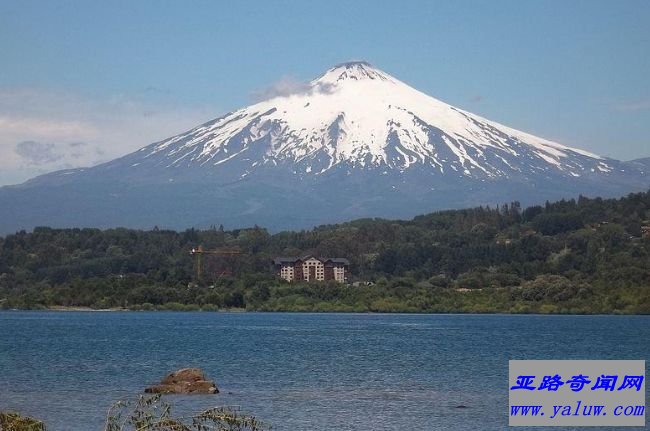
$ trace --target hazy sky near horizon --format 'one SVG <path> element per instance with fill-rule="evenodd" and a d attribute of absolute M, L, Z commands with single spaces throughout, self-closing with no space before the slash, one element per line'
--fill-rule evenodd
<path fill-rule="evenodd" d="M 36 175 L 58 169 L 91 165 L 120 156 L 246 105 L 275 86 L 310 80 L 339 62 L 364 59 L 425 93 L 451 104 L 515 128 L 571 146 L 621 160 L 650 156 L 650 1 L 545 0 L 541 1 L 494 0 L 452 1 L 236 1 L 54 1 L 0 0 L 0 185 L 18 183 Z"/>

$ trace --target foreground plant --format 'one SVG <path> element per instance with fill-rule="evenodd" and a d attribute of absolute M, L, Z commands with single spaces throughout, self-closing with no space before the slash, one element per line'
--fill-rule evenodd
<path fill-rule="evenodd" d="M 16 413 L 10 413 L 0 412 L 0 431 L 46 431 L 45 425 L 41 422 L 32 418 L 22 416 Z"/>
<path fill-rule="evenodd" d="M 141 395 L 134 401 L 119 401 L 113 404 L 107 415 L 104 431 L 266 431 L 272 429 L 252 416 L 242 415 L 236 407 L 217 407 L 206 410 L 196 415 L 184 417 L 173 417 L 171 411 L 171 405 L 162 399 L 161 394 L 151 396 Z M 46 431 L 46 427 L 41 421 L 14 413 L 0 412 L 0 431 Z"/>
<path fill-rule="evenodd" d="M 151 396 L 141 396 L 135 401 L 118 401 L 109 410 L 104 431 L 145 431 L 149 430 L 164 431 L 262 431 L 271 429 L 252 416 L 243 415 L 235 407 L 217 407 L 206 410 L 196 415 L 185 417 L 173 417 L 171 411 L 171 405 L 163 400 L 160 394 Z"/>

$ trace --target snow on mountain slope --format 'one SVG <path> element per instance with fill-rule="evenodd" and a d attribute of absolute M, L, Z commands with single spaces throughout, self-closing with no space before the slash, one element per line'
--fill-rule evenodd
<path fill-rule="evenodd" d="M 183 133 L 95 167 L 66 170 L 40 176 L 16 186 L 0 187 L 0 233 L 40 226 L 109 227 L 120 226 L 150 228 L 154 225 L 182 229 L 192 226 L 203 227 L 221 223 L 231 228 L 256 224 L 274 229 L 294 229 L 364 217 L 408 218 L 435 210 L 499 204 L 516 200 L 525 205 L 578 196 L 614 196 L 650 188 L 649 170 L 643 161 L 625 163 L 569 147 L 510 128 L 449 105 L 420 92 L 362 61 L 340 64 L 291 94 L 271 98 L 238 110 Z"/>
<path fill-rule="evenodd" d="M 523 173 L 553 169 L 575 177 L 591 171 L 609 172 L 612 168 L 605 159 L 588 152 L 568 147 L 507 127 L 454 107 L 418 91 L 404 83 L 364 62 L 352 62 L 338 65 L 310 83 L 307 89 L 299 93 L 270 99 L 233 112 L 178 136 L 143 148 L 129 159 L 134 167 L 153 159 L 157 166 L 172 167 L 192 166 L 215 167 L 235 161 L 240 162 L 242 178 L 260 166 L 290 163 L 300 173 L 319 175 L 341 164 L 364 169 L 387 168 L 400 170 L 425 167 L 443 174 L 455 172 L 470 177 L 508 177 L 514 173 Z"/>

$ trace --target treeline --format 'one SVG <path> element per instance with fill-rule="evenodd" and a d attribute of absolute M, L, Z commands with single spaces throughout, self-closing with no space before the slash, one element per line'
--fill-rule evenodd
<path fill-rule="evenodd" d="M 30 308 L 64 306 L 103 308 L 209 310 L 229 308 L 282 311 L 533 312 L 552 313 L 650 313 L 650 191 L 618 199 L 582 198 L 523 208 L 516 202 L 494 208 L 478 208 L 431 213 L 406 221 L 363 219 L 341 224 L 321 226 L 310 231 L 282 232 L 272 235 L 260 227 L 227 231 L 220 226 L 205 230 L 190 229 L 182 232 L 157 229 L 146 231 L 127 229 L 55 229 L 42 227 L 0 238 L 0 308 Z M 279 280 L 269 267 L 272 257 L 305 254 L 348 258 L 351 263 L 350 285 L 289 283 Z M 207 250 L 226 247 L 239 249 L 243 253 L 230 263 L 236 271 L 230 278 L 210 273 L 209 255 L 204 255 L 205 272 L 197 279 L 195 258 L 188 251 L 199 246 Z"/>

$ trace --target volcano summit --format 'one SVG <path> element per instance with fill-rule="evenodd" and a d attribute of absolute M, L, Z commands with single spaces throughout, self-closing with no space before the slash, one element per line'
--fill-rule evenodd
<path fill-rule="evenodd" d="M 0 188 L 0 232 L 41 225 L 110 227 L 119 226 L 150 228 L 156 225 L 174 228 L 220 224 L 235 227 L 257 224 L 274 228 L 300 228 L 361 217 L 409 217 L 438 209 L 497 204 L 516 200 L 529 204 L 581 194 L 611 196 L 649 188 L 650 178 L 646 165 L 609 159 L 525 133 L 461 110 L 420 92 L 365 62 L 347 62 L 336 66 L 293 93 L 277 96 L 227 114 L 179 135 L 141 148 L 136 152 L 92 168 L 61 171 L 34 178 L 20 185 Z"/>

